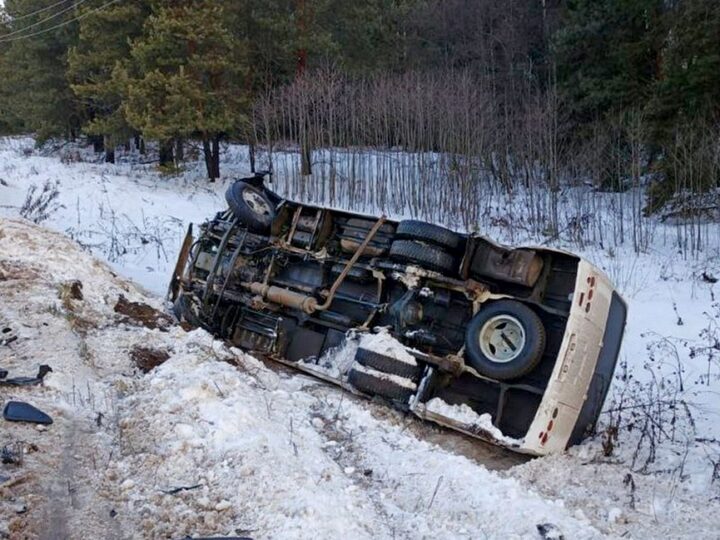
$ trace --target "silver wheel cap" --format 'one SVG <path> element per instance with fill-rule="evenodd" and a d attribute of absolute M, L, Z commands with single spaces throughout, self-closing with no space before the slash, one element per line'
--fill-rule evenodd
<path fill-rule="evenodd" d="M 484 356 L 493 362 L 498 363 L 507 363 L 517 358 L 525 347 L 526 339 L 525 331 L 523 326 L 518 319 L 509 315 L 498 315 L 488 320 L 482 327 L 479 333 L 479 345 Z"/>
<path fill-rule="evenodd" d="M 271 214 L 271 210 L 269 206 L 262 196 L 250 189 L 245 189 L 242 193 L 242 197 L 245 202 L 253 212 L 259 215 L 267 216 Z"/>

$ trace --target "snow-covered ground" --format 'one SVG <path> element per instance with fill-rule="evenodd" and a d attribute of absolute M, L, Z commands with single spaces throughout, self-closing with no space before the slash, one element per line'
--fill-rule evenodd
<path fill-rule="evenodd" d="M 717 287 L 706 278 L 720 275 L 720 258 L 713 252 L 688 261 L 660 242 L 643 254 L 589 247 L 582 253 L 609 273 L 630 304 L 630 315 L 616 380 L 602 420 L 607 432 L 563 455 L 521 463 L 497 456 L 478 442 L 470 452 L 464 440 L 305 377 L 271 369 L 239 351 L 230 351 L 201 331 L 186 333 L 174 326 L 165 332 L 123 323 L 113 309 L 119 295 L 159 308 L 185 228 L 224 208 L 223 192 L 230 179 L 248 171 L 244 148 L 230 148 L 223 164 L 226 177 L 213 186 L 203 179 L 202 165 L 194 162 L 180 176 L 164 176 L 128 155 L 116 165 L 98 163 L 89 151 L 69 146 L 43 156 L 28 138 L 0 140 L 0 216 L 16 218 L 31 186 L 57 185 L 58 195 L 42 224 L 64 235 L 50 233 L 24 222 L 0 222 L 0 320 L 20 337 L 11 347 L 0 347 L 0 365 L 30 373 L 42 362 L 54 367 L 45 386 L 11 392 L 0 386 L 2 399 L 16 397 L 32 402 L 52 414 L 57 422 L 44 432 L 20 425 L 0 423 L 0 446 L 18 439 L 37 446 L 20 469 L 1 468 L 0 476 L 31 474 L 25 482 L 0 490 L 0 537 L 36 537 L 172 538 L 200 534 L 236 534 L 259 538 L 427 538 L 540 538 L 537 525 L 552 523 L 568 538 L 624 537 L 714 537 L 720 494 L 720 338 Z M 136 345 L 168 352 L 169 361 L 144 376 L 133 367 L 130 353 Z M 84 300 L 68 300 L 61 284 L 73 278 L 82 281 Z M 88 255 L 87 251 L 108 262 L 115 272 L 139 283 L 151 293 L 142 292 Z M 25 514 L 14 514 L 22 503 L 29 508 Z M 193 489 L 164 493 L 182 486 Z"/>
<path fill-rule="evenodd" d="M 65 233 L 128 277 L 155 293 L 164 294 L 180 243 L 190 223 L 201 223 L 213 212 L 223 208 L 226 183 L 208 184 L 200 167 L 193 168 L 181 176 L 167 176 L 156 172 L 156 164 L 143 164 L 140 155 L 119 156 L 117 165 L 98 163 L 95 155 L 86 148 L 64 147 L 45 157 L 43 152 L 34 151 L 34 140 L 27 138 L 13 138 L 0 141 L 0 200 L 0 215 L 16 216 L 26 199 L 28 189 L 35 185 L 38 194 L 46 185 L 56 187 L 59 195 L 51 204 L 48 218 L 41 221 L 44 225 Z M 240 162 L 234 167 L 227 163 L 226 171 L 241 174 L 249 169 L 245 163 Z"/>

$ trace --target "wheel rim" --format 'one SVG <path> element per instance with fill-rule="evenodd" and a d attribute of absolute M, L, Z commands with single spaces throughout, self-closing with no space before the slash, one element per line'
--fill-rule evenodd
<path fill-rule="evenodd" d="M 253 212 L 258 215 L 265 216 L 271 215 L 271 209 L 266 200 L 261 195 L 250 189 L 244 189 L 242 195 L 244 201 Z"/>
<path fill-rule="evenodd" d="M 507 363 L 517 358 L 525 347 L 526 337 L 523 326 L 518 319 L 509 315 L 502 314 L 491 318 L 483 325 L 479 333 L 479 345 L 484 356 L 493 362 L 498 363 Z"/>

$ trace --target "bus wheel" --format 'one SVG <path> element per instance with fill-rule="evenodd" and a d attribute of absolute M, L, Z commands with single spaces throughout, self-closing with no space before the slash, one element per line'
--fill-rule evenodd
<path fill-rule="evenodd" d="M 545 328 L 537 314 L 524 304 L 513 300 L 499 300 L 484 305 L 467 326 L 465 343 L 468 363 L 482 375 L 498 380 L 506 380 L 518 378 L 532 371 L 541 360 L 545 348 L 546 338 Z"/>
<path fill-rule="evenodd" d="M 406 384 L 401 384 L 402 379 L 396 381 L 386 374 L 367 368 L 361 369 L 351 368 L 348 374 L 348 382 L 357 389 L 365 393 L 383 397 L 401 404 L 407 404 L 410 398 L 417 390 L 417 386 L 408 379 Z"/>
<path fill-rule="evenodd" d="M 226 200 L 230 209 L 237 219 L 252 232 L 263 233 L 269 230 L 275 216 L 276 212 L 275 206 L 263 192 L 255 187 L 240 181 L 237 181 L 229 187 L 226 193 Z"/>

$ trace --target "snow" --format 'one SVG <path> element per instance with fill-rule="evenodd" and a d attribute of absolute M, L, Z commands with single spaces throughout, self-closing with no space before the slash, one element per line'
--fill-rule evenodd
<path fill-rule="evenodd" d="M 361 333 L 351 332 L 341 346 L 327 352 L 318 360 L 306 360 L 301 362 L 302 366 L 306 369 L 335 378 L 344 378 L 351 367 L 362 371 L 362 367 L 355 363 L 355 356 L 359 347 L 392 357 L 401 362 L 417 366 L 416 360 L 404 345 L 390 335 L 387 329 L 378 327 L 371 333 Z M 391 377 L 387 380 L 393 380 L 402 386 L 406 386 L 409 381 L 400 377 L 396 380 Z M 386 379 L 385 374 L 373 372 L 373 376 L 379 376 Z"/>
<path fill-rule="evenodd" d="M 408 349 L 390 334 L 386 328 L 378 328 L 376 333 L 364 334 L 360 340 L 359 347 L 368 350 L 393 358 L 406 364 L 416 366 L 417 362 L 413 355 L 408 352 Z"/>
<path fill-rule="evenodd" d="M 491 416 L 487 413 L 479 414 L 465 404 L 451 405 L 445 402 L 440 398 L 433 398 L 425 404 L 426 409 L 431 412 L 448 417 L 464 425 L 466 429 L 473 431 L 480 430 L 492 436 L 495 440 L 503 442 L 511 446 L 521 446 L 521 441 L 506 436 L 496 427 L 492 423 Z"/>
<path fill-rule="evenodd" d="M 163 176 L 134 156 L 120 154 L 118 165 L 99 164 L 89 151 L 71 146 L 42 153 L 27 139 L 0 139 L 0 216 L 15 218 L 30 186 L 59 182 L 58 208 L 42 223 L 54 232 L 20 221 L 0 220 L 0 323 L 11 327 L 19 341 L 0 348 L 0 364 L 18 374 L 34 374 L 42 362 L 54 367 L 43 388 L 0 390 L 3 399 L 25 399 L 53 416 L 55 423 L 45 432 L 17 424 L 0 423 L 0 445 L 18 439 L 37 446 L 20 470 L 0 468 L 0 476 L 33 472 L 33 478 L 11 489 L 0 503 L 0 534 L 36 536 L 44 531 L 67 537 L 181 537 L 187 534 L 236 534 L 262 538 L 338 538 L 403 538 L 442 537 L 537 538 L 537 524 L 553 523 L 566 538 L 624 537 L 714 537 L 720 503 L 720 377 L 717 285 L 704 280 L 703 273 L 720 277 L 718 237 L 693 259 L 679 252 L 671 241 L 675 228 L 650 221 L 653 241 L 638 255 L 628 245 L 571 247 L 606 271 L 629 303 L 629 317 L 617 376 L 601 417 L 601 433 L 613 422 L 621 427 L 609 456 L 602 434 L 562 455 L 536 459 L 499 472 L 496 451 L 332 388 L 306 376 L 278 371 L 199 332 L 151 330 L 120 321 L 113 309 L 119 295 L 159 308 L 187 224 L 200 222 L 224 207 L 224 186 L 249 169 L 243 147 L 229 147 L 222 166 L 227 175 L 213 186 L 203 179 L 202 164 L 193 162 L 178 176 Z M 133 365 L 128 352 L 137 344 L 168 351 L 170 360 L 143 377 Z M 361 340 L 382 337 L 368 333 L 318 362 L 318 368 L 346 371 Z M 84 300 L 62 300 L 63 284 L 77 278 L 83 283 Z M 532 241 L 516 230 L 487 230 L 497 240 Z M 84 504 L 75 509 L 67 485 Z M 12 509 L 26 503 L 28 513 L 17 516 Z M 160 491 L 199 485 L 170 495 Z"/>
<path fill-rule="evenodd" d="M 356 335 L 351 332 L 346 338 L 343 344 L 328 351 L 318 360 L 314 361 L 310 360 L 301 361 L 300 363 L 305 369 L 337 379 L 343 378 L 355 361 L 355 357 L 359 343 Z"/>
<path fill-rule="evenodd" d="M 53 370 L 46 386 L 14 390 L 9 397 L 29 399 L 54 416 L 55 422 L 46 433 L 33 433 L 24 425 L 3 426 L 2 438 L 20 438 L 39 447 L 23 465 L 35 478 L 12 494 L 28 503 L 29 511 L 17 517 L 9 506 L 0 503 L 0 516 L 9 529 L 40 535 L 64 530 L 69 536 L 112 537 L 179 537 L 195 535 L 248 533 L 255 538 L 306 538 L 310 530 L 316 538 L 391 538 L 428 537 L 442 530 L 448 538 L 489 534 L 505 537 L 532 538 L 538 522 L 552 521 L 572 538 L 595 538 L 601 535 L 588 521 L 575 518 L 559 502 L 546 499 L 482 465 L 421 440 L 398 421 L 375 417 L 368 402 L 348 398 L 340 391 L 307 378 L 274 371 L 257 359 L 222 344 L 200 329 L 188 333 L 176 326 L 164 332 L 118 322 L 112 306 L 121 293 L 136 301 L 155 302 L 85 255 L 67 239 L 24 222 L 0 220 L 2 265 L 7 277 L 0 284 L 2 318 L 18 328 L 19 352 L 8 368 L 27 371 L 38 358 L 52 358 Z M 128 350 L 136 343 L 170 352 L 169 360 L 144 375 L 133 369 Z M 85 298 L 47 310 L 65 279 L 81 279 Z M 93 324 L 80 331 L 70 320 L 92 316 Z M 74 507 L 68 497 L 81 496 L 87 507 Z M 46 495 L 61 485 L 66 488 L 61 497 Z M 57 522 L 42 517 L 60 512 Z M 498 499 L 515 503 L 498 507 Z"/>
<path fill-rule="evenodd" d="M 48 157 L 33 153 L 34 141 L 29 138 L 11 138 L 0 141 L 0 176 L 8 186 L 0 186 L 0 216 L 14 217 L 25 200 L 28 189 L 33 185 L 40 189 L 47 183 L 58 186 L 59 196 L 55 201 L 57 208 L 43 224 L 72 237 L 97 255 L 108 261 L 114 268 L 157 294 L 165 294 L 169 276 L 175 264 L 177 250 L 190 223 L 203 223 L 212 212 L 224 207 L 224 193 L 228 180 L 212 185 L 202 180 L 202 173 L 193 168 L 182 177 L 165 177 L 153 171 L 153 166 L 135 162 L 137 157 L 118 155 L 120 163 L 116 165 L 84 161 L 94 157 L 82 149 L 66 149 Z M 247 171 L 247 167 L 241 163 L 237 174 Z"/>

